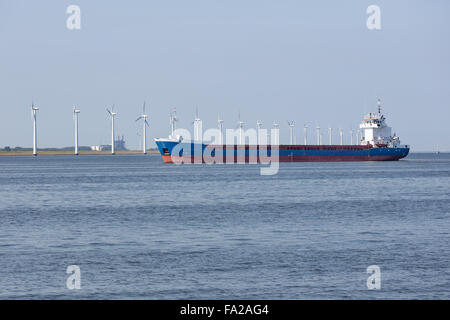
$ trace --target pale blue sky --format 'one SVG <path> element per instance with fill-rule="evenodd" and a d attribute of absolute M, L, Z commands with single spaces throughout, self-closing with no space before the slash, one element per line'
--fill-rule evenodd
<path fill-rule="evenodd" d="M 171 107 L 177 107 L 181 127 L 191 128 L 196 105 L 198 105 L 204 128 L 215 127 L 219 110 L 228 128 L 235 127 L 239 108 L 246 125 L 254 127 L 258 118 L 266 125 L 276 120 L 281 123 L 281 142 L 288 142 L 287 119 L 296 120 L 297 142 L 303 141 L 303 123 L 315 126 L 318 122 L 322 127 L 345 128 L 346 139 L 351 126 L 356 129 L 364 112 L 375 110 L 376 98 L 380 95 L 389 122 L 404 143 L 411 144 L 414 150 L 434 150 L 437 144 L 443 149 L 450 150 L 450 42 L 449 1 L 293 1 L 236 0 L 130 1 L 45 0 L 36 1 L 0 0 L 0 146 L 32 146 L 32 128 L 30 105 L 32 97 L 39 106 L 39 146 L 73 146 L 73 123 L 71 110 L 74 103 L 80 110 L 80 145 L 110 143 L 110 126 L 105 107 L 116 103 L 118 115 L 116 132 L 124 135 L 130 147 L 137 147 L 141 124 L 133 122 L 139 114 L 144 98 L 150 105 L 150 138 L 167 136 L 169 131 L 168 112 Z M 72 32 L 66 28 L 66 7 L 71 4 L 80 5 L 82 13 L 82 30 Z M 381 31 L 371 31 L 366 28 L 366 7 L 374 3 L 381 7 Z M 313 140 L 315 134 L 311 128 L 309 135 Z"/>

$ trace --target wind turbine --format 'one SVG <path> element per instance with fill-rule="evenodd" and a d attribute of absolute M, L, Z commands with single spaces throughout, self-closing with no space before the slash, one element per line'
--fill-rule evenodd
<path fill-rule="evenodd" d="M 294 121 L 287 121 L 289 128 L 290 135 L 289 142 L 290 140 L 290 145 L 293 145 L 295 143 L 294 140 L 294 125 L 295 127 Z"/>
<path fill-rule="evenodd" d="M 219 145 L 223 145 L 223 124 L 224 120 L 220 119 L 220 115 L 218 113 L 218 118 L 217 123 L 218 121 L 219 138 Z"/>
<path fill-rule="evenodd" d="M 340 145 L 343 145 L 343 129 L 341 128 L 339 128 L 340 136 Z"/>
<path fill-rule="evenodd" d="M 317 143 L 317 145 L 320 145 L 321 143 L 321 136 L 320 127 L 318 124 L 316 127 Z"/>
<path fill-rule="evenodd" d="M 243 143 L 243 127 L 245 123 L 242 121 L 241 120 L 240 115 L 240 111 L 238 115 L 238 120 L 237 124 L 239 128 L 239 144 L 242 145 Z"/>
<path fill-rule="evenodd" d="M 196 116 L 193 123 L 194 125 L 194 141 L 200 141 L 202 137 L 202 121 L 199 117 L 198 112 L 198 106 L 196 109 Z"/>
<path fill-rule="evenodd" d="M 176 128 L 176 123 L 178 120 L 177 116 L 176 115 L 176 108 L 173 108 L 170 113 L 170 117 L 171 133 L 170 138 L 173 139 L 175 138 L 174 135 Z"/>
<path fill-rule="evenodd" d="M 279 122 L 278 124 L 275 120 L 273 123 L 273 128 L 275 129 L 275 133 L 276 132 L 274 137 L 273 138 L 273 142 L 272 140 L 272 136 L 271 139 L 271 143 L 272 145 L 279 144 L 279 139 L 278 135 L 279 129 Z"/>
<path fill-rule="evenodd" d="M 112 136 L 112 139 L 111 150 L 113 156 L 115 153 L 115 131 L 114 121 L 115 117 L 117 114 L 118 113 L 114 112 L 114 104 L 112 108 L 113 111 L 110 111 L 108 108 L 106 109 L 109 114 L 111 117 Z"/>
<path fill-rule="evenodd" d="M 329 134 L 329 145 L 332 145 L 332 128 L 330 127 L 328 128 Z"/>
<path fill-rule="evenodd" d="M 262 121 L 258 120 L 257 120 L 256 124 L 257 128 L 257 144 L 260 145 L 261 143 L 261 133 L 262 125 L 263 125 Z"/>
<path fill-rule="evenodd" d="M 37 156 L 37 110 L 39 110 L 39 107 L 35 107 L 34 104 L 33 100 L 32 103 L 32 108 L 31 106 L 33 121 L 33 155 L 36 156 Z"/>
<path fill-rule="evenodd" d="M 350 143 L 351 145 L 355 144 L 353 142 L 353 129 L 351 129 L 350 132 L 350 139 L 351 137 L 350 141 L 351 139 Z"/>
<path fill-rule="evenodd" d="M 304 128 L 304 145 L 307 145 L 307 131 L 308 127 L 305 123 Z"/>
<path fill-rule="evenodd" d="M 147 120 L 148 117 L 145 111 L 145 102 L 144 100 L 143 108 L 143 112 L 136 120 L 136 122 L 140 120 L 141 119 L 143 119 L 143 140 L 142 144 L 143 150 L 143 154 L 147 154 L 146 140 L 147 134 L 146 129 L 147 131 L 147 126 L 149 126 L 149 124 Z"/>
<path fill-rule="evenodd" d="M 73 110 L 74 123 L 75 131 L 75 139 L 74 154 L 77 155 L 79 154 L 78 149 L 78 116 L 80 112 L 80 110 L 77 110 L 75 106 L 74 105 Z"/>

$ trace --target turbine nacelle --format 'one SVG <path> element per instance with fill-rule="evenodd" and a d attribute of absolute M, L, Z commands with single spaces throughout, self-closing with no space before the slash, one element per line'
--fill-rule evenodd
<path fill-rule="evenodd" d="M 34 105 L 34 101 L 32 99 L 32 103 L 31 110 L 33 111 L 35 111 L 39 110 L 39 107 L 37 107 Z"/>
<path fill-rule="evenodd" d="M 216 121 L 220 124 L 224 122 L 224 120 L 220 119 L 220 114 L 218 114 L 218 119 L 217 117 L 218 120 Z"/>
<path fill-rule="evenodd" d="M 139 116 L 136 120 L 136 122 L 142 119 L 144 119 L 145 122 L 147 122 L 148 115 L 142 114 L 144 115 Z"/>
<path fill-rule="evenodd" d="M 115 112 L 113 112 L 108 109 L 105 110 L 110 114 L 110 116 L 114 117 L 114 116 L 118 114 Z"/>
<path fill-rule="evenodd" d="M 256 124 L 259 129 L 261 129 L 261 128 L 263 124 L 263 122 L 259 120 L 257 120 Z"/>
<path fill-rule="evenodd" d="M 148 116 L 145 111 L 145 104 L 146 104 L 144 100 L 143 109 L 143 113 L 135 120 L 138 121 L 141 119 L 145 119 L 144 120 L 148 125 L 146 118 L 147 120 Z"/>

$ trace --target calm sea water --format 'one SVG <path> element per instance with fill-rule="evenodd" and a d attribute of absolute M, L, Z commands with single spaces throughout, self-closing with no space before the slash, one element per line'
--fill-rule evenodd
<path fill-rule="evenodd" d="M 32 298 L 59 299 L 101 298 L 106 299 L 180 299 L 378 299 L 383 298 L 450 299 L 450 154 L 411 154 L 407 159 L 395 162 L 321 163 L 283 163 L 277 176 L 260 176 L 258 165 L 163 165 L 159 156 L 82 156 L 0 157 L 0 299 Z M 81 270 L 81 290 L 67 290 L 67 265 L 78 265 Z M 381 290 L 368 290 L 366 268 L 377 264 L 381 270 Z"/>

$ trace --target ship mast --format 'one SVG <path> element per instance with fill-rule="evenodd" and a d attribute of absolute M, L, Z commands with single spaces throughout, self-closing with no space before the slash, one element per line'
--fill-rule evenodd
<path fill-rule="evenodd" d="M 176 129 L 176 121 L 178 121 L 178 119 L 176 115 L 176 108 L 173 108 L 171 112 L 170 113 L 171 134 L 171 138 L 174 138 L 174 133 Z"/>

